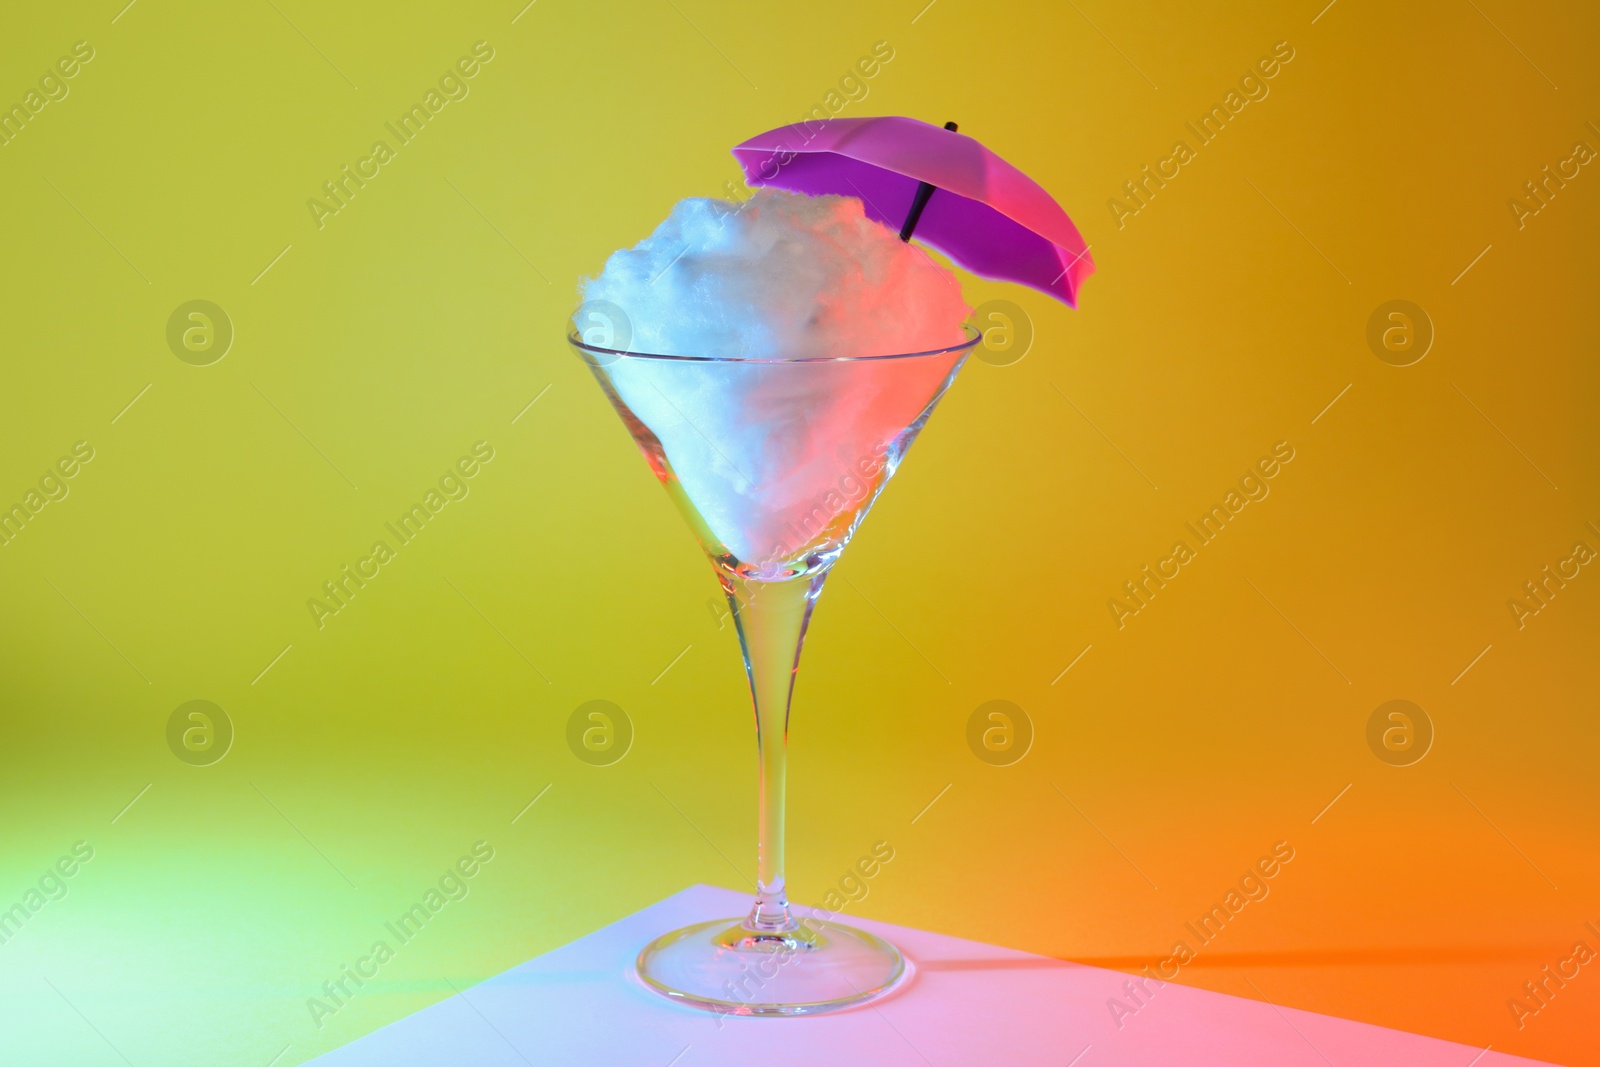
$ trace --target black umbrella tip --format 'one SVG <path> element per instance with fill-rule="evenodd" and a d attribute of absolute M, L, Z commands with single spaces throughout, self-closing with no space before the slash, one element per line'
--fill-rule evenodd
<path fill-rule="evenodd" d="M 928 202 L 936 187 L 926 182 L 920 182 L 914 196 L 912 204 L 899 234 L 901 240 L 908 243 Z M 953 121 L 948 121 L 943 125 L 945 130 L 955 132 L 958 128 L 957 123 Z"/>

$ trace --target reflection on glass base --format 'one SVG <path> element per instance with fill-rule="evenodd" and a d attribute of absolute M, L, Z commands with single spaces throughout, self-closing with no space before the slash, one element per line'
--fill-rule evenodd
<path fill-rule="evenodd" d="M 893 945 L 864 931 L 831 921 L 804 919 L 792 933 L 756 933 L 746 930 L 742 919 L 723 919 L 678 929 L 646 945 L 636 961 L 637 974 L 648 987 L 676 1001 L 706 1010 L 735 1015 L 804 1015 L 836 1010 L 870 1000 L 889 992 L 906 974 L 905 960 Z"/>

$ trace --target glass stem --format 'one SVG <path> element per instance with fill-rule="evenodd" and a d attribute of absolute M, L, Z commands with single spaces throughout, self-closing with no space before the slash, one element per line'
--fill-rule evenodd
<path fill-rule="evenodd" d="M 827 573 L 782 581 L 752 581 L 723 574 L 723 582 L 736 623 L 754 704 L 758 752 L 758 857 L 756 902 L 744 926 L 754 933 L 784 933 L 799 927 L 790 912 L 785 885 L 785 801 L 788 710 L 801 649 L 813 607 Z"/>

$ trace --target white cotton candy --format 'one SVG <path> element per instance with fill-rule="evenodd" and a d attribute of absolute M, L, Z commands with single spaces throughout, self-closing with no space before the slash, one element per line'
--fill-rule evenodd
<path fill-rule="evenodd" d="M 611 256 L 602 275 L 583 284 L 584 303 L 609 302 L 627 316 L 617 344 L 635 353 L 715 357 L 719 362 L 664 360 L 630 356 L 604 361 L 598 372 L 649 435 L 639 439 L 648 454 L 660 449 L 666 482 L 675 477 L 709 550 L 765 574 L 782 574 L 784 564 L 814 553 L 831 559 L 898 462 L 918 419 L 941 392 L 965 352 L 900 359 L 795 364 L 792 360 L 915 353 L 958 346 L 968 339 L 963 324 L 970 312 L 954 275 L 884 226 L 866 218 L 858 200 L 761 190 L 743 204 L 707 199 L 683 200 L 649 239 Z"/>
<path fill-rule="evenodd" d="M 896 233 L 865 216 L 861 201 L 848 197 L 815 197 L 763 188 L 743 203 L 700 198 L 682 200 L 654 233 L 634 248 L 613 253 L 600 276 L 583 283 L 584 301 L 606 300 L 623 310 L 632 329 L 631 351 L 702 356 L 793 359 L 822 356 L 854 356 L 923 351 L 961 343 L 968 310 L 955 275 L 937 264 L 919 247 L 900 241 Z"/>

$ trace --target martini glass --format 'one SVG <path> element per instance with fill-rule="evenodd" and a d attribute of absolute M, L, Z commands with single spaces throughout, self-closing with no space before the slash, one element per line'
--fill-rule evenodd
<path fill-rule="evenodd" d="M 895 947 L 872 934 L 826 918 L 794 916 L 786 896 L 784 856 L 787 722 L 794 679 L 807 626 L 827 575 L 981 336 L 969 325 L 963 343 L 931 351 L 852 357 L 738 358 L 652 354 L 596 347 L 572 332 L 569 343 L 590 369 L 710 558 L 735 619 L 754 706 L 758 755 L 758 869 L 755 902 L 748 916 L 698 924 L 666 934 L 643 948 L 635 964 L 641 981 L 658 993 L 698 1008 L 739 1015 L 800 1015 L 835 1010 L 884 994 L 904 977 L 906 962 Z"/>

